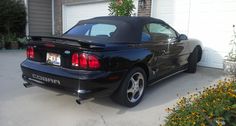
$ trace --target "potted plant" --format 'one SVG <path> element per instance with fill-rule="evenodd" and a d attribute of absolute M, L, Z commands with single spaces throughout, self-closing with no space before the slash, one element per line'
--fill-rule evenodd
<path fill-rule="evenodd" d="M 5 49 L 10 49 L 10 44 L 8 35 L 6 35 L 2 37 L 3 43 Z"/>
<path fill-rule="evenodd" d="M 229 75 L 231 75 L 236 76 L 236 36 L 235 25 L 233 25 L 233 37 L 230 43 L 231 47 L 231 50 L 230 51 L 224 60 L 223 65 L 224 72 Z"/>
<path fill-rule="evenodd" d="M 25 37 L 21 37 L 23 38 L 17 38 L 19 49 L 23 49 L 26 48 L 27 40 L 27 38 Z"/>
<path fill-rule="evenodd" d="M 0 34 L 0 49 L 4 48 L 3 47 L 3 38 Z"/>
<path fill-rule="evenodd" d="M 18 44 L 16 36 L 16 34 L 12 33 L 5 35 L 4 38 L 5 45 L 5 49 L 18 49 Z"/>
<path fill-rule="evenodd" d="M 133 0 L 110 0 L 109 7 L 108 7 L 109 9 L 108 10 L 110 11 L 110 15 L 119 16 L 131 16 L 135 8 L 135 6 L 133 2 Z"/>

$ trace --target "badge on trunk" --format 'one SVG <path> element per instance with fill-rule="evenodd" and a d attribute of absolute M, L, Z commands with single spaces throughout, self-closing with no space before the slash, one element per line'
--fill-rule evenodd
<path fill-rule="evenodd" d="M 70 51 L 69 50 L 65 50 L 64 53 L 66 54 L 70 54 Z"/>

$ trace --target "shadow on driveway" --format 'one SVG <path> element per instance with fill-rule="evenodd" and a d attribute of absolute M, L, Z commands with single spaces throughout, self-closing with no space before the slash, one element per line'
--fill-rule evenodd
<path fill-rule="evenodd" d="M 100 104 L 102 104 L 108 106 L 113 106 L 121 109 L 118 113 L 119 114 L 125 113 L 127 111 L 139 111 L 153 107 L 164 105 L 178 98 L 177 94 L 179 97 L 187 95 L 187 92 L 191 92 L 190 93 L 199 91 L 200 90 L 204 87 L 208 86 L 217 81 L 224 78 L 222 70 L 203 67 L 198 67 L 198 71 L 194 74 L 188 73 L 181 73 L 171 77 L 159 82 L 152 86 L 146 88 L 145 96 L 139 105 L 133 108 L 128 108 L 121 106 L 117 105 L 116 106 L 114 102 L 108 98 L 102 99 L 97 99 L 93 102 Z"/>

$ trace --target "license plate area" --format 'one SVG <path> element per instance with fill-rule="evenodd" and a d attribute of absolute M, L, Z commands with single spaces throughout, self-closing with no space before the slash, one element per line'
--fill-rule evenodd
<path fill-rule="evenodd" d="M 53 65 L 60 66 L 61 64 L 61 55 L 56 53 L 47 52 L 46 59 L 46 63 Z"/>

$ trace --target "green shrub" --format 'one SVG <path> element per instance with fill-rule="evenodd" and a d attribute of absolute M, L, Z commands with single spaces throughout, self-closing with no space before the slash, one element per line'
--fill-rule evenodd
<path fill-rule="evenodd" d="M 226 55 L 227 60 L 236 62 L 236 32 L 235 25 L 233 25 L 233 37 L 230 43 L 231 49 L 228 55 L 227 57 Z"/>
<path fill-rule="evenodd" d="M 3 47 L 3 38 L 0 34 L 0 49 L 4 48 Z"/>
<path fill-rule="evenodd" d="M 16 34 L 14 33 L 10 33 L 4 36 L 3 37 L 4 45 L 5 49 L 11 49 L 12 48 L 11 45 L 13 44 L 17 44 L 18 43 Z"/>
<path fill-rule="evenodd" d="M 133 1 L 134 0 L 110 0 L 109 8 L 110 14 L 110 15 L 121 16 L 131 16 L 135 8 Z"/>
<path fill-rule="evenodd" d="M 181 98 L 177 103 L 174 108 L 169 108 L 166 110 L 170 113 L 166 121 L 166 126 L 224 126 L 222 125 L 231 126 L 236 126 L 236 85 L 235 81 L 231 80 L 226 80 L 224 81 L 219 81 L 217 85 L 211 86 L 201 91 L 197 94 L 189 95 L 191 96 Z"/>

